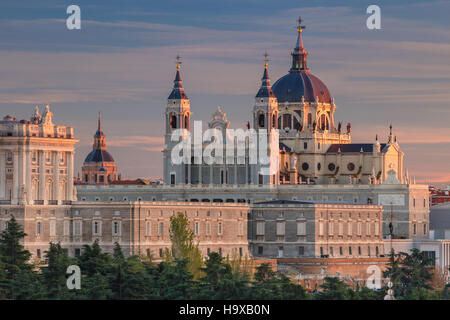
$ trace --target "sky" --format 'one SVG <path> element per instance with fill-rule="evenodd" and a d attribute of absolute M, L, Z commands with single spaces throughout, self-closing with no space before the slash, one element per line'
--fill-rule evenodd
<path fill-rule="evenodd" d="M 258 90 L 262 76 L 265 50 L 270 54 L 269 71 L 272 83 L 289 71 L 290 54 L 296 39 L 296 20 L 301 15 L 307 28 L 303 34 L 304 45 L 309 52 L 308 65 L 311 71 L 327 85 L 338 107 L 335 115 L 336 121 L 352 122 L 352 142 L 373 142 L 377 133 L 383 143 L 387 138 L 390 123 L 405 155 L 405 164 L 410 176 L 418 182 L 442 186 L 450 184 L 450 61 L 450 1 L 362 1 L 221 0 L 159 1 L 99 1 L 2 0 L 0 6 L 0 103 L 1 117 L 9 113 L 19 119 L 30 119 L 36 105 L 41 107 L 50 104 L 55 124 L 74 126 L 77 139 L 75 173 L 81 172 L 82 163 L 92 146 L 99 111 L 102 116 L 102 125 L 109 151 L 113 156 L 123 178 L 161 178 L 164 108 L 175 77 L 175 55 L 181 54 L 183 85 L 191 103 L 192 119 L 208 121 L 218 105 L 226 112 L 232 128 L 242 128 L 250 118 L 254 97 Z M 370 30 L 366 27 L 367 7 L 373 3 L 381 7 L 381 30 Z M 81 30 L 66 29 L 67 7 L 76 3 L 81 9 Z"/>

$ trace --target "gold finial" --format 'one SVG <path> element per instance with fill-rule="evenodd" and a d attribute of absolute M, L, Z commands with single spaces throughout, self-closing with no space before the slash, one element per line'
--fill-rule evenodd
<path fill-rule="evenodd" d="M 269 59 L 268 58 L 269 55 L 268 55 L 267 51 L 266 51 L 263 56 L 266 58 L 264 60 L 265 64 L 264 62 L 264 67 L 267 68 Z"/>
<path fill-rule="evenodd" d="M 298 24 L 297 29 L 298 33 L 301 33 L 303 30 L 304 28 L 305 30 L 306 26 L 302 25 L 302 21 L 303 21 L 301 17 L 299 16 L 298 20 Z"/>
<path fill-rule="evenodd" d="M 176 57 L 176 61 L 177 67 L 176 65 L 177 70 L 180 70 L 182 62 L 181 61 L 181 57 L 178 53 Z"/>

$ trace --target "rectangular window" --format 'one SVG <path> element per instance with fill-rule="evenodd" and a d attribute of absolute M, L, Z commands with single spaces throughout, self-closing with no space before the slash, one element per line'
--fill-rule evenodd
<path fill-rule="evenodd" d="M 277 233 L 276 232 L 277 236 L 284 236 L 285 234 L 285 223 L 283 222 L 278 222 L 277 225 L 277 231 L 276 229 Z"/>
<path fill-rule="evenodd" d="M 265 223 L 263 222 L 257 222 L 256 235 L 264 235 L 265 233 Z"/>
<path fill-rule="evenodd" d="M 375 224 L 375 235 L 378 236 L 379 236 L 380 230 L 380 226 L 378 222 L 376 223 Z"/>
<path fill-rule="evenodd" d="M 54 220 L 50 221 L 50 236 L 56 236 L 56 221 L 52 221 Z"/>
<path fill-rule="evenodd" d="M 37 249 L 37 253 L 36 254 L 38 258 L 41 258 L 41 250 L 39 249 Z"/>
<path fill-rule="evenodd" d="M 343 248 L 341 247 L 339 247 L 339 253 L 342 257 L 343 253 Z"/>
<path fill-rule="evenodd" d="M 357 235 L 360 236 L 361 236 L 362 232 L 362 224 L 363 223 L 359 222 L 357 224 Z"/>
<path fill-rule="evenodd" d="M 303 256 L 304 254 L 304 247 L 303 246 L 299 246 L 298 250 L 299 249 L 298 253 L 299 251 L 299 256 Z"/>
<path fill-rule="evenodd" d="M 423 230 L 424 236 L 427 232 L 427 224 L 424 224 L 423 226 Z"/>
<path fill-rule="evenodd" d="M 211 234 L 211 226 L 210 222 L 207 222 L 206 225 L 206 234 L 209 235 Z"/>
<path fill-rule="evenodd" d="M 352 249 L 351 245 L 348 249 L 349 251 L 349 255 L 352 255 Z"/>
<path fill-rule="evenodd" d="M 120 235 L 120 222 L 116 221 L 114 222 L 113 223 L 113 235 Z"/>
<path fill-rule="evenodd" d="M 64 231 L 63 229 L 64 236 L 69 236 L 70 234 L 70 221 L 64 221 Z"/>
<path fill-rule="evenodd" d="M 416 232 L 416 224 L 413 224 L 413 233 L 415 236 Z"/>
<path fill-rule="evenodd" d="M 297 225 L 297 235 L 300 236 L 305 236 L 306 234 L 306 223 L 304 222 L 298 222 Z"/>
<path fill-rule="evenodd" d="M 238 235 L 242 236 L 243 234 L 244 236 L 243 223 L 241 222 L 239 222 L 238 227 Z"/>
<path fill-rule="evenodd" d="M 366 222 L 366 235 L 369 236 L 371 235 L 370 224 L 369 222 Z"/>
<path fill-rule="evenodd" d="M 222 223 L 219 222 L 218 225 L 218 235 L 222 235 L 223 231 Z"/>
<path fill-rule="evenodd" d="M 258 255 L 263 255 L 263 246 L 258 246 Z"/>
<path fill-rule="evenodd" d="M 330 249 L 330 256 L 334 256 L 334 252 L 333 247 L 330 247 L 329 251 Z"/>
<path fill-rule="evenodd" d="M 339 231 L 338 229 L 339 235 L 339 236 L 343 236 L 343 224 L 341 221 L 338 226 Z"/>
<path fill-rule="evenodd" d="M 352 222 L 348 222 L 347 227 L 348 225 L 348 236 L 352 236 L 352 233 L 353 229 L 352 231 L 353 227 L 352 229 L 353 224 Z"/>
<path fill-rule="evenodd" d="M 323 222 L 320 222 L 319 225 L 319 236 L 323 236 L 324 234 L 324 226 Z"/>
<path fill-rule="evenodd" d="M 146 236 L 151 236 L 151 222 L 147 221 L 146 224 Z"/>
<path fill-rule="evenodd" d="M 36 235 L 41 235 L 41 230 L 42 232 L 41 227 L 41 222 L 37 222 L 36 227 Z"/>
<path fill-rule="evenodd" d="M 101 235 L 101 222 L 99 221 L 94 221 L 93 224 L 93 235 Z"/>
<path fill-rule="evenodd" d="M 194 233 L 195 235 L 199 235 L 199 223 L 197 222 L 195 222 L 194 227 Z"/>
<path fill-rule="evenodd" d="M 73 234 L 77 236 L 81 235 L 82 229 L 81 221 L 75 221 L 73 224 Z"/>
<path fill-rule="evenodd" d="M 81 254 L 81 249 L 79 248 L 75 248 L 74 253 L 75 257 L 79 257 Z"/>
<path fill-rule="evenodd" d="M 329 236 L 333 236 L 334 232 L 334 223 L 330 222 L 329 221 L 328 226 Z"/>
<path fill-rule="evenodd" d="M 164 223 L 162 222 L 159 223 L 158 234 L 159 236 L 163 236 L 164 230 Z"/>

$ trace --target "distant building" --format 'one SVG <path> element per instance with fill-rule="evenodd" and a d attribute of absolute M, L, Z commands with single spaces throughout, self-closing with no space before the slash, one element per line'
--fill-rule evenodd
<path fill-rule="evenodd" d="M 114 160 L 110 153 L 106 150 L 107 148 L 105 139 L 106 139 L 101 128 L 101 124 L 100 113 L 98 115 L 98 128 L 94 136 L 93 150 L 86 157 L 82 167 L 82 183 L 87 184 L 98 184 L 102 185 L 109 184 L 117 180 L 117 168 Z"/>
<path fill-rule="evenodd" d="M 431 203 L 432 206 L 445 203 L 450 202 L 450 186 L 447 186 L 446 189 L 439 189 L 434 187 L 430 187 L 430 191 Z"/>
<path fill-rule="evenodd" d="M 437 239 L 450 239 L 450 203 L 443 203 L 441 204 L 435 205 L 430 208 L 430 233 L 432 233 L 432 238 Z"/>

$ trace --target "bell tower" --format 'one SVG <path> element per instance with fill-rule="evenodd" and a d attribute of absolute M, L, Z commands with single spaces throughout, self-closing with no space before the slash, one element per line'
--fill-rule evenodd
<path fill-rule="evenodd" d="M 191 117 L 190 102 L 183 89 L 180 71 L 182 62 L 181 61 L 181 57 L 177 54 L 176 61 L 176 74 L 172 91 L 168 97 L 165 112 L 165 134 L 163 156 L 164 177 L 163 177 L 165 184 L 174 184 L 185 183 L 186 170 L 184 164 L 174 164 L 171 158 L 172 149 L 181 141 L 172 141 L 172 134 L 178 132 L 177 130 L 183 130 L 184 134 L 181 135 L 181 139 L 187 139 L 188 135 L 184 133 L 190 132 L 191 127 L 190 122 Z"/>
<path fill-rule="evenodd" d="M 278 104 L 277 99 L 271 89 L 270 80 L 268 72 L 268 60 L 269 62 L 267 51 L 264 55 L 264 69 L 263 76 L 261 79 L 261 86 L 258 92 L 255 97 L 255 102 L 253 110 L 254 126 L 255 129 L 265 129 L 269 132 L 273 129 L 278 129 Z"/>

